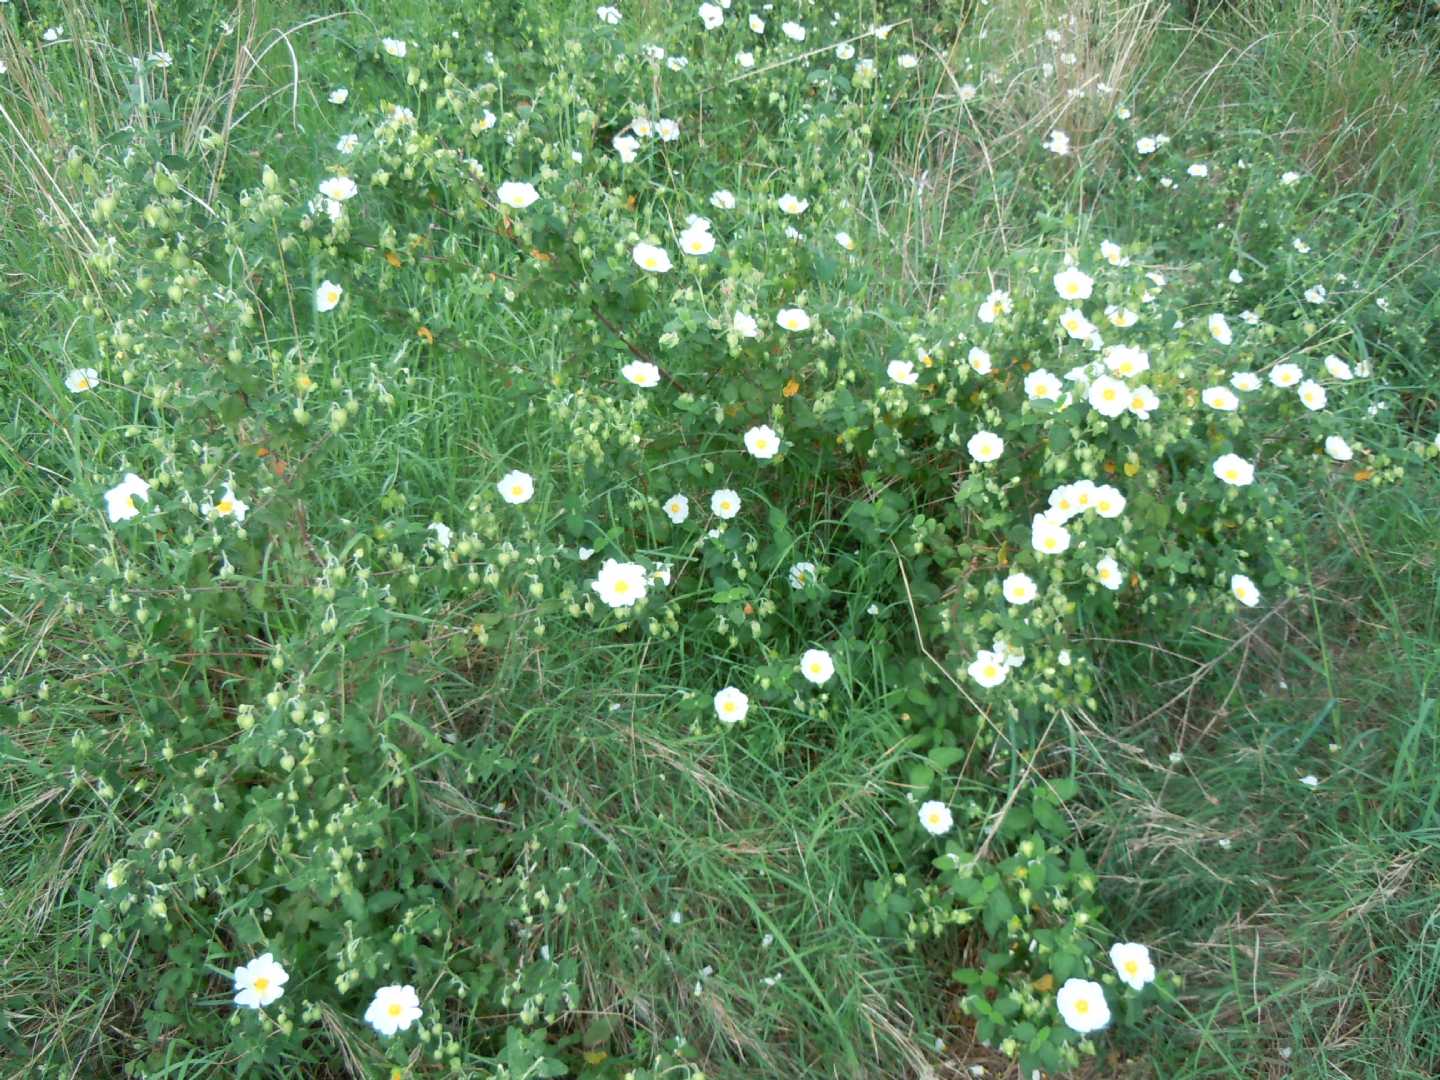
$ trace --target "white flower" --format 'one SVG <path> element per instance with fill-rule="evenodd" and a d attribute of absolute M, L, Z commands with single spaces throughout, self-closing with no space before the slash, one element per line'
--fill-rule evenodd
<path fill-rule="evenodd" d="M 1298 387 L 1298 395 L 1303 405 L 1312 411 L 1317 411 L 1325 408 L 1327 401 L 1327 394 L 1325 388 L 1315 380 L 1307 380 Z"/>
<path fill-rule="evenodd" d="M 1147 136 L 1138 138 L 1135 145 L 1138 153 L 1142 155 L 1147 155 L 1153 153 L 1157 148 L 1157 143 L 1154 137 Z"/>
<path fill-rule="evenodd" d="M 1095 327 L 1077 307 L 1063 311 L 1060 317 L 1061 326 L 1072 339 L 1082 340 L 1090 338 L 1096 331 Z"/>
<path fill-rule="evenodd" d="M 1054 275 L 1053 281 L 1057 294 L 1064 300 L 1084 300 L 1091 296 L 1093 289 L 1093 279 L 1078 268 L 1070 267 Z"/>
<path fill-rule="evenodd" d="M 711 512 L 723 520 L 733 519 L 738 513 L 741 507 L 741 499 L 737 492 L 732 489 L 718 489 L 712 494 L 711 503 Z"/>
<path fill-rule="evenodd" d="M 720 189 L 713 193 L 709 200 L 710 204 L 718 209 L 731 210 L 736 207 L 736 198 L 734 194 L 726 189 Z"/>
<path fill-rule="evenodd" d="M 1068 549 L 1071 539 L 1069 530 L 1062 524 L 1051 519 L 1042 513 L 1032 518 L 1032 547 L 1042 555 L 1053 555 L 1061 553 Z"/>
<path fill-rule="evenodd" d="M 386 37 L 382 41 L 382 46 L 385 52 L 389 55 L 396 58 L 403 58 L 407 55 L 408 49 L 407 43 L 404 40 Z"/>
<path fill-rule="evenodd" d="M 672 263 L 668 254 L 664 249 L 647 243 L 642 242 L 636 244 L 632 252 L 633 261 L 642 269 L 654 273 L 664 273 L 672 270 Z"/>
<path fill-rule="evenodd" d="M 71 370 L 64 379 L 64 386 L 73 394 L 83 393 L 93 388 L 98 382 L 100 377 L 98 371 L 93 368 Z"/>
<path fill-rule="evenodd" d="M 1227 276 L 1229 281 L 1234 284 L 1238 284 L 1243 283 L 1244 278 L 1238 268 L 1232 268 Z"/>
<path fill-rule="evenodd" d="M 855 248 L 855 242 L 848 232 L 840 231 L 835 234 L 834 238 L 837 244 L 847 251 L 853 251 Z"/>
<path fill-rule="evenodd" d="M 699 16 L 705 29 L 710 30 L 715 29 L 721 26 L 724 18 L 723 12 L 716 4 L 704 3 L 699 6 Z"/>
<path fill-rule="evenodd" d="M 604 23 L 611 25 L 616 25 L 620 23 L 622 18 L 621 13 L 617 7 L 608 5 L 606 6 L 597 7 L 596 12 L 597 17 Z"/>
<path fill-rule="evenodd" d="M 1301 174 L 1294 171 L 1286 171 L 1280 178 L 1282 184 L 1286 186 L 1292 186 L 1298 182 L 1301 178 Z"/>
<path fill-rule="evenodd" d="M 1229 453 L 1217 458 L 1212 467 L 1215 476 L 1227 485 L 1236 486 L 1247 486 L 1254 481 L 1254 468 L 1253 464 L 1233 453 Z"/>
<path fill-rule="evenodd" d="M 669 70 L 676 72 L 683 70 L 688 67 L 689 61 L 687 57 L 672 55 L 666 61 L 666 65 Z"/>
<path fill-rule="evenodd" d="M 1034 600 L 1038 592 L 1035 582 L 1026 574 L 1022 572 L 1017 572 L 1009 575 L 1002 584 L 1002 594 L 1008 603 L 1019 606 L 1027 604 Z"/>
<path fill-rule="evenodd" d="M 793 590 L 802 590 L 811 582 L 817 580 L 818 572 L 815 564 L 807 561 L 803 561 L 793 564 L 788 570 L 788 581 Z"/>
<path fill-rule="evenodd" d="M 133 500 L 138 497 L 148 502 L 150 485 L 135 473 L 126 473 L 121 482 L 105 493 L 108 517 L 112 523 L 137 517 L 140 511 Z"/>
<path fill-rule="evenodd" d="M 733 724 L 744 719 L 748 712 L 749 702 L 748 696 L 734 686 L 723 689 L 714 695 L 713 704 L 717 717 L 722 723 Z"/>
<path fill-rule="evenodd" d="M 539 197 L 538 192 L 532 184 L 525 182 L 506 181 L 500 184 L 497 190 L 497 197 L 505 205 L 515 209 L 525 209 L 537 201 Z"/>
<path fill-rule="evenodd" d="M 991 355 L 984 349 L 977 346 L 972 346 L 967 355 L 967 364 L 977 373 L 983 375 L 989 375 L 993 368 Z"/>
<path fill-rule="evenodd" d="M 900 54 L 897 60 L 898 65 L 903 69 L 913 69 L 918 66 L 919 58 L 915 55 L 910 53 Z"/>
<path fill-rule="evenodd" d="M 327 279 L 323 281 L 316 291 L 315 296 L 316 308 L 318 312 L 327 312 L 335 308 L 339 303 L 343 294 L 343 287 Z"/>
<path fill-rule="evenodd" d="M 842 42 L 835 47 L 835 54 L 838 59 L 846 62 L 855 56 L 855 50 L 853 45 L 847 42 Z"/>
<path fill-rule="evenodd" d="M 1208 177 L 1209 173 L 1208 166 L 1202 163 L 1197 163 L 1189 165 L 1186 172 L 1192 177 L 1199 178 Z"/>
<path fill-rule="evenodd" d="M 332 90 L 328 96 L 329 102 L 336 105 L 341 105 L 345 104 L 349 96 L 349 89 L 342 87 Z"/>
<path fill-rule="evenodd" d="M 476 126 L 482 131 L 491 129 L 495 127 L 498 121 L 496 116 L 490 109 L 484 109 L 481 117 Z"/>
<path fill-rule="evenodd" d="M 1224 315 L 1220 313 L 1212 313 L 1207 320 L 1207 327 L 1213 339 L 1223 345 L 1231 345 L 1233 338 L 1233 334 Z"/>
<path fill-rule="evenodd" d="M 748 25 L 750 30 L 757 34 L 764 34 L 766 24 L 763 19 L 759 16 L 753 13 L 748 16 Z"/>
<path fill-rule="evenodd" d="M 680 234 L 679 239 L 680 246 L 683 253 L 692 256 L 702 256 L 711 253 L 716 245 L 707 223 L 702 227 L 697 225 L 686 229 Z"/>
<path fill-rule="evenodd" d="M 1129 265 L 1129 259 L 1124 256 L 1121 246 L 1105 238 L 1101 244 L 1101 256 L 1112 266 L 1121 267 Z"/>
<path fill-rule="evenodd" d="M 1231 376 L 1230 383 L 1235 389 L 1244 392 L 1252 392 L 1260 387 L 1262 381 L 1252 372 L 1236 372 Z"/>
<path fill-rule="evenodd" d="M 1299 782 L 1308 787 L 1313 789 L 1317 787 L 1319 783 L 1318 779 L 1314 774 L 1309 774 L 1301 778 Z"/>
<path fill-rule="evenodd" d="M 823 685 L 831 678 L 835 670 L 833 661 L 829 653 L 825 650 L 811 648 L 802 655 L 800 663 L 801 673 L 806 680 L 816 685 Z"/>
<path fill-rule="evenodd" d="M 1056 994 L 1056 1007 L 1067 1026 L 1082 1034 L 1102 1029 L 1108 1024 L 1111 1017 L 1110 1010 L 1101 986 L 1097 982 L 1076 978 L 1069 978 Z"/>
<path fill-rule="evenodd" d="M 768 425 L 761 425 L 748 429 L 744 436 L 744 443 L 747 450 L 754 457 L 761 460 L 767 460 L 774 457 L 780 448 L 781 440 L 775 431 Z"/>
<path fill-rule="evenodd" d="M 949 808 L 942 802 L 932 800 L 923 803 L 919 809 L 919 819 L 922 826 L 930 835 L 939 836 L 946 834 L 953 826 L 953 815 Z"/>
<path fill-rule="evenodd" d="M 1147 352 L 1134 346 L 1126 345 L 1115 345 L 1104 348 L 1103 359 L 1108 370 L 1124 379 L 1132 378 L 1149 370 L 1150 366 Z"/>
<path fill-rule="evenodd" d="M 1269 377 L 1271 384 L 1277 387 L 1286 388 L 1293 386 L 1300 382 L 1303 377 L 1303 371 L 1298 365 L 1291 363 L 1281 363 L 1271 370 Z"/>
<path fill-rule="evenodd" d="M 682 524 L 689 516 L 689 504 L 688 497 L 683 494 L 678 493 L 671 496 L 664 504 L 664 512 L 673 524 Z"/>
<path fill-rule="evenodd" d="M 1332 377 L 1342 381 L 1350 381 L 1354 374 L 1350 366 L 1344 360 L 1333 354 L 1325 356 L 1323 363 L 1327 371 Z"/>
<path fill-rule="evenodd" d="M 352 154 L 358 146 L 359 142 L 359 135 L 352 133 L 348 133 L 341 136 L 336 144 L 336 150 L 343 154 Z"/>
<path fill-rule="evenodd" d="M 912 361 L 896 359 L 889 362 L 887 366 L 887 375 L 894 382 L 907 386 L 914 386 L 918 381 L 918 374 Z"/>
<path fill-rule="evenodd" d="M 1322 284 L 1317 284 L 1306 290 L 1304 294 L 1304 299 L 1313 305 L 1321 305 L 1325 303 L 1327 299 L 1327 291 Z"/>
<path fill-rule="evenodd" d="M 1140 419 L 1148 420 L 1152 411 L 1158 407 L 1160 403 L 1157 395 L 1147 386 L 1136 386 L 1130 392 L 1129 411 Z"/>
<path fill-rule="evenodd" d="M 603 564 L 596 580 L 590 583 L 592 588 L 604 603 L 613 609 L 632 606 L 645 598 L 648 586 L 648 577 L 643 566 L 635 563 L 623 563 L 608 557 Z"/>
<path fill-rule="evenodd" d="M 220 498 L 214 503 L 207 501 L 203 503 L 200 508 L 202 514 L 207 516 L 213 511 L 218 517 L 233 517 L 237 523 L 243 522 L 249 508 L 247 504 L 235 497 L 232 488 L 227 484 Z"/>
<path fill-rule="evenodd" d="M 972 435 L 967 442 L 967 452 L 976 462 L 987 463 L 999 458 L 1003 452 L 1004 446 L 1003 440 L 993 432 L 982 430 Z"/>
<path fill-rule="evenodd" d="M 1110 947 L 1109 956 L 1120 980 L 1138 992 L 1155 979 L 1156 971 L 1148 949 L 1145 945 L 1137 943 L 1121 943 L 1117 942 Z"/>
<path fill-rule="evenodd" d="M 497 488 L 503 500 L 508 504 L 517 505 L 526 503 L 533 497 L 534 491 L 533 479 L 530 474 L 518 470 L 514 470 L 504 475 L 497 484 Z"/>
<path fill-rule="evenodd" d="M 1119 517 L 1124 511 L 1126 504 L 1126 500 L 1123 494 L 1112 485 L 1107 484 L 1095 486 L 1088 494 L 1088 500 L 1100 518 L 1113 519 Z"/>
<path fill-rule="evenodd" d="M 1330 435 L 1325 439 L 1324 448 L 1327 455 L 1336 461 L 1347 462 L 1353 459 L 1354 451 L 1344 438 L 1338 435 Z"/>
<path fill-rule="evenodd" d="M 1008 674 L 1008 667 L 1002 659 L 989 650 L 980 650 L 967 669 L 969 676 L 981 686 L 988 689 L 999 685 L 1004 682 Z"/>
<path fill-rule="evenodd" d="M 736 60 L 738 65 L 746 69 L 752 68 L 755 63 L 754 52 L 744 51 L 737 53 Z"/>
<path fill-rule="evenodd" d="M 448 549 L 451 545 L 453 534 L 452 529 L 443 523 L 437 522 L 432 522 L 426 529 L 435 533 L 437 543 L 443 549 Z"/>
<path fill-rule="evenodd" d="M 1087 393 L 1087 400 L 1095 410 L 1108 418 L 1117 417 L 1128 409 L 1131 399 L 1129 389 L 1126 384 L 1108 375 L 1102 375 L 1091 384 Z"/>
<path fill-rule="evenodd" d="M 656 365 L 647 361 L 634 360 L 622 366 L 621 373 L 626 380 L 639 387 L 646 388 L 652 388 L 660 382 L 660 371 Z"/>
<path fill-rule="evenodd" d="M 46 29 L 42 35 L 42 39 L 49 44 L 58 41 L 64 32 L 63 27 L 55 26 Z"/>
<path fill-rule="evenodd" d="M 328 178 L 320 183 L 319 192 L 328 198 L 337 202 L 344 202 L 355 196 L 359 190 L 353 179 L 343 176 L 334 176 Z"/>
<path fill-rule="evenodd" d="M 639 141 L 635 136 L 621 133 L 612 138 L 612 147 L 619 156 L 623 163 L 632 163 L 635 159 L 640 145 Z"/>
<path fill-rule="evenodd" d="M 364 1014 L 364 1019 L 382 1035 L 392 1036 L 398 1031 L 406 1030 L 423 1015 L 414 986 L 389 985 L 380 988 Z"/>
<path fill-rule="evenodd" d="M 792 21 L 783 22 L 781 29 L 785 36 L 796 42 L 804 42 L 806 35 L 806 29 L 801 25 Z"/>
<path fill-rule="evenodd" d="M 811 317 L 801 308 L 787 308 L 778 312 L 776 321 L 780 327 L 793 332 L 801 332 L 811 328 Z"/>
<path fill-rule="evenodd" d="M 1117 562 L 1113 558 L 1107 557 L 1100 560 L 1095 567 L 1095 573 L 1097 581 L 1106 588 L 1113 591 L 1118 590 L 1123 582 L 1123 575 Z"/>
<path fill-rule="evenodd" d="M 662 142 L 673 142 L 679 139 L 680 127 L 678 121 L 668 118 L 661 118 L 656 125 L 656 133 Z"/>
<path fill-rule="evenodd" d="M 1202 401 L 1211 408 L 1221 411 L 1234 411 L 1238 409 L 1239 400 L 1236 394 L 1227 387 L 1217 386 L 1205 389 L 1202 393 Z"/>
<path fill-rule="evenodd" d="M 289 977 L 282 965 L 275 961 L 271 953 L 265 953 L 234 971 L 235 1006 L 239 1007 L 259 1009 L 267 1006 L 284 995 L 283 988 Z"/>
<path fill-rule="evenodd" d="M 777 204 L 782 211 L 790 215 L 798 215 L 804 212 L 810 205 L 808 200 L 801 199 L 788 192 L 777 199 Z"/>
<path fill-rule="evenodd" d="M 750 338 L 757 338 L 759 334 L 758 324 L 754 318 L 748 314 L 737 310 L 732 317 L 732 328 L 739 336 Z"/>
<path fill-rule="evenodd" d="M 1052 130 L 1043 144 L 1044 149 L 1057 155 L 1064 156 L 1070 153 L 1071 145 L 1068 135 L 1062 130 Z"/>
<path fill-rule="evenodd" d="M 1255 607 L 1260 603 L 1261 597 L 1259 592 L 1253 581 L 1246 575 L 1236 573 L 1231 576 L 1230 583 L 1230 589 L 1233 595 L 1239 602 L 1248 607 Z"/>
<path fill-rule="evenodd" d="M 1308 254 L 1311 250 L 1310 246 L 1301 238 L 1297 237 L 1292 240 L 1292 247 L 1299 253 L 1304 254 Z"/>
<path fill-rule="evenodd" d="M 1058 401 L 1060 394 L 1060 380 L 1046 369 L 1038 369 L 1026 375 L 1024 382 L 1024 388 L 1029 400 L 1039 400 Z"/>

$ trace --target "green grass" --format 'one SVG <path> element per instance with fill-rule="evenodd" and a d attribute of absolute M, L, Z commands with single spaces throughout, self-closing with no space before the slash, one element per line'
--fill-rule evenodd
<path fill-rule="evenodd" d="M 1077 817 L 1118 935 L 1147 942 L 1184 986 L 1103 1050 L 1090 1076 L 1423 1078 L 1440 1069 L 1440 735 L 1440 583 L 1434 544 L 1440 501 L 1432 464 L 1410 462 L 1399 481 L 1294 490 L 1288 512 L 1304 522 L 1303 589 L 1244 629 L 1198 621 L 1168 640 L 1110 643 L 1098 707 L 1056 727 L 1039 760 L 1072 761 L 1086 791 Z M 956 1012 L 952 945 L 911 955 L 861 928 L 864 888 L 904 863 L 894 820 L 912 727 L 892 676 L 914 645 L 906 618 L 892 639 L 872 634 L 871 603 L 904 614 L 886 579 L 885 557 L 857 564 L 853 589 L 822 610 L 797 603 L 781 620 L 797 639 L 851 642 L 841 664 L 858 673 L 820 714 L 768 707 L 738 740 L 716 739 L 681 703 L 694 686 L 724 685 L 735 661 L 685 639 L 625 638 L 551 619 L 545 633 L 443 663 L 426 660 L 418 707 L 454 750 L 396 737 L 420 764 L 400 769 L 411 795 L 395 805 L 441 825 L 486 819 L 517 834 L 561 837 L 546 859 L 585 868 L 586 898 L 568 924 L 518 939 L 517 954 L 535 963 L 542 945 L 577 962 L 580 1003 L 557 1027 L 573 1037 L 604 1020 L 594 1043 L 631 1068 L 680 1035 L 710 1076 L 963 1076 L 972 1062 L 1003 1069 Z M 111 810 L 48 770 L 77 732 L 121 754 L 120 716 L 147 703 L 88 694 L 90 649 L 83 617 L 51 622 L 30 587 L 78 554 L 55 541 L 70 514 L 51 499 L 123 438 L 120 414 L 70 427 L 35 383 L 61 371 L 82 265 L 76 232 L 49 219 L 22 138 L 58 170 L 64 141 L 43 142 L 44 112 L 98 136 L 126 122 L 122 101 L 78 59 L 49 65 L 29 95 L 0 84 L 12 117 L 0 193 L 5 212 L 0 431 L 4 672 L 66 671 L 59 705 L 0 727 L 0 953 L 7 957 L 0 1037 L 5 1075 L 110 1076 L 155 1051 L 148 1076 L 228 1075 L 227 1052 L 188 1042 L 179 1023 L 148 1033 L 137 988 L 151 976 L 122 950 L 100 948 L 87 901 L 114 856 L 164 816 L 141 801 Z M 1167 21 L 1130 76 L 1154 126 L 1232 133 L 1234 144 L 1302 162 L 1319 187 L 1310 222 L 1353 275 L 1394 279 L 1414 347 L 1386 340 L 1373 359 L 1396 401 L 1365 429 L 1377 446 L 1434 435 L 1440 383 L 1429 359 L 1440 311 L 1434 275 L 1436 82 L 1418 47 L 1366 37 L 1342 7 L 1265 8 L 1199 28 Z M 497 394 L 516 369 L 562 379 L 584 361 L 474 292 L 460 290 L 420 316 L 440 347 L 419 349 L 403 292 L 312 370 L 359 392 L 375 364 L 397 403 L 387 412 L 368 404 L 316 459 L 306 516 L 316 544 L 364 539 L 381 495 L 403 493 L 411 523 L 452 516 L 480 478 L 526 461 L 571 464 L 574 432 Z M 955 267 L 977 274 L 996 249 L 1054 235 L 1190 243 L 1073 183 L 1027 187 L 1041 130 L 967 131 L 945 81 L 891 128 L 893 144 L 844 194 L 902 254 L 860 267 L 855 280 L 879 299 L 930 303 Z M 294 63 L 268 29 L 305 21 L 303 6 L 264 6 L 252 40 L 275 45 L 242 100 L 259 106 L 233 135 L 227 177 L 258 175 L 260 156 L 309 188 L 322 173 L 305 140 L 329 146 L 345 128 L 323 99 L 332 84 L 373 100 L 399 97 L 333 22 L 306 29 Z M 857 557 L 838 545 L 851 494 L 838 479 L 809 476 L 788 493 L 795 557 L 836 564 Z M 336 1023 L 327 1029 L 332 1075 L 377 1075 L 383 1059 Z M 283 567 L 269 570 L 274 628 L 303 625 L 313 599 Z M 431 24 L 430 5 L 359 4 L 345 22 Z M 484 747 L 515 765 L 501 780 L 473 781 L 464 756 Z M 466 1067 L 490 1060 L 493 1016 L 469 1015 L 455 1025 L 476 1035 Z M 490 234 L 455 259 L 478 275 L 505 247 Z M 642 474 L 601 493 L 618 512 L 650 479 Z M 963 80 L 964 28 L 935 43 Z M 310 332 L 303 315 L 271 334 L 279 353 Z M 156 48 L 144 19 L 132 20 L 119 47 Z M 193 98 L 189 115 L 215 116 L 217 78 Z M 1022 766 L 997 753 L 988 780 L 1003 788 Z M 81 4 L 46 8 L 73 29 L 86 24 Z M 634 16 L 661 28 L 669 14 L 652 6 Z M 214 34 L 208 14 L 189 30 Z M 292 114 L 287 79 L 302 91 Z"/>

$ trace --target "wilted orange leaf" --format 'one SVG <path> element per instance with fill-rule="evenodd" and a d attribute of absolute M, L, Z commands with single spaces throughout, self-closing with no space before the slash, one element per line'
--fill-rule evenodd
<path fill-rule="evenodd" d="M 1055 980 L 1053 974 L 1047 973 L 1032 983 L 1032 987 L 1039 992 L 1047 992 L 1053 989 Z"/>
<path fill-rule="evenodd" d="M 1138 463 L 1128 462 L 1124 466 L 1124 472 L 1127 477 L 1133 477 L 1140 472 L 1140 467 Z"/>
<path fill-rule="evenodd" d="M 1368 469 L 1364 469 L 1354 473 L 1354 480 L 1358 482 L 1368 481 L 1370 479 L 1374 476 L 1373 470 Z"/>
<path fill-rule="evenodd" d="M 402 261 L 398 255 L 393 251 L 386 251 L 385 258 L 391 267 L 399 269 L 402 265 Z"/>
<path fill-rule="evenodd" d="M 794 396 L 800 388 L 800 385 L 796 379 L 790 378 L 782 389 L 782 395 L 787 398 Z"/>
<path fill-rule="evenodd" d="M 417 330 L 417 336 L 428 345 L 433 345 L 435 339 L 434 334 L 430 331 L 428 327 L 422 325 Z"/>
<path fill-rule="evenodd" d="M 542 261 L 549 261 L 554 257 L 547 253 L 539 251 L 538 249 L 532 248 L 530 252 L 532 257 Z"/>

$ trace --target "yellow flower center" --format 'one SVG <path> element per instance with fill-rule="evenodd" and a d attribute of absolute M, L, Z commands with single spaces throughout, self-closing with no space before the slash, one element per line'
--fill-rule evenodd
<path fill-rule="evenodd" d="M 755 446 L 757 450 L 765 450 L 768 446 L 768 440 L 761 438 L 755 439 Z"/>
<path fill-rule="evenodd" d="M 90 382 L 88 378 L 84 376 L 80 376 L 76 384 L 77 389 L 82 390 L 86 390 L 90 388 Z"/>
<path fill-rule="evenodd" d="M 137 508 L 134 501 L 133 496 L 127 494 L 125 497 L 124 506 L 130 510 L 136 510 Z"/>
<path fill-rule="evenodd" d="M 262 992 L 268 989 L 270 982 L 268 977 L 261 976 L 253 980 L 253 986 L 255 990 Z"/>
<path fill-rule="evenodd" d="M 1102 580 L 1108 580 L 1113 576 L 1113 572 L 1109 568 L 1105 568 L 1100 571 L 1100 576 Z"/>
<path fill-rule="evenodd" d="M 817 675 L 821 673 L 823 669 L 823 665 L 817 662 L 811 664 L 810 670 L 812 674 L 816 674 Z"/>
<path fill-rule="evenodd" d="M 727 500 L 720 503 L 720 508 L 722 512 L 730 512 L 732 504 Z"/>
<path fill-rule="evenodd" d="M 511 492 L 512 496 L 519 497 L 523 495 L 524 491 L 523 485 L 512 485 Z"/>
<path fill-rule="evenodd" d="M 391 1003 L 387 1009 L 388 1015 L 392 1017 L 399 1017 L 402 1013 L 402 1006 L 398 1003 Z"/>
<path fill-rule="evenodd" d="M 1124 965 L 1124 969 L 1126 973 L 1133 976 L 1138 973 L 1138 963 L 1134 960 L 1129 960 Z"/>
<path fill-rule="evenodd" d="M 618 594 L 623 594 L 628 592 L 630 586 L 628 581 L 622 579 L 615 582 L 614 587 L 614 591 Z"/>
<path fill-rule="evenodd" d="M 1105 501 L 1097 502 L 1097 509 L 1103 513 L 1108 511 L 1111 505 L 1109 501 Z"/>
<path fill-rule="evenodd" d="M 656 265 L 656 260 L 654 256 L 648 255 L 645 257 L 644 264 L 647 269 L 654 269 Z"/>
<path fill-rule="evenodd" d="M 735 711 L 736 703 L 732 700 L 727 700 L 723 706 L 723 711 L 730 713 Z"/>
<path fill-rule="evenodd" d="M 1230 481 L 1237 481 L 1239 477 L 1239 471 L 1233 467 L 1226 470 L 1225 474 L 1225 478 Z"/>
<path fill-rule="evenodd" d="M 984 666 L 983 673 L 987 679 L 992 679 L 998 676 L 998 668 L 993 664 Z"/>
<path fill-rule="evenodd" d="M 1115 400 L 1117 396 L 1117 392 L 1112 388 L 1108 387 L 1103 390 L 1102 396 L 1107 402 Z"/>
<path fill-rule="evenodd" d="M 234 503 L 231 499 L 227 498 L 221 500 L 215 507 L 216 511 L 222 515 L 228 515 L 232 513 L 234 509 Z"/>
<path fill-rule="evenodd" d="M 1057 540 L 1053 537 L 1046 537 L 1044 541 L 1044 546 L 1048 549 L 1052 549 L 1056 546 Z"/>
<path fill-rule="evenodd" d="M 1083 1016 L 1089 1013 L 1090 1005 L 1088 1000 L 1084 999 L 1079 999 L 1074 1004 L 1074 1009 L 1077 1014 Z"/>

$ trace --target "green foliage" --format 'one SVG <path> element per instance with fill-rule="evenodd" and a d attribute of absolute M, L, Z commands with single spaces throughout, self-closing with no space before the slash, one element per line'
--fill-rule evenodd
<path fill-rule="evenodd" d="M 49 953 L 74 981 L 139 987 L 83 1007 L 43 980 L 29 944 L 13 1039 L 50 1067 L 140 1075 L 178 1068 L 280 1076 L 335 1066 L 502 1076 L 660 1077 L 805 1065 L 854 1076 L 926 1062 L 954 1015 L 924 1000 L 922 972 L 940 978 L 974 1040 L 1029 1070 L 1063 1071 L 1098 1050 L 1056 1007 L 1067 980 L 1098 980 L 1122 1030 L 1173 1018 L 1182 980 L 1170 971 L 1141 991 L 1117 979 L 1106 952 L 1132 918 L 1105 882 L 1082 736 L 1123 690 L 1128 643 L 1248 637 L 1311 594 L 1306 493 L 1335 486 L 1384 495 L 1433 468 L 1424 394 L 1399 399 L 1387 373 L 1414 370 L 1427 346 L 1435 283 L 1375 243 L 1367 208 L 1336 201 L 1251 133 L 1202 121 L 1162 138 L 1166 112 L 1094 87 L 1077 145 L 1060 155 L 1027 141 L 968 200 L 985 208 L 1023 186 L 1029 231 L 997 252 L 908 251 L 917 216 L 981 236 L 982 221 L 919 207 L 929 180 L 899 170 L 962 45 L 981 85 L 944 103 L 981 132 L 1004 122 L 1003 80 L 1035 75 L 1030 60 L 991 53 L 967 14 L 875 31 L 871 5 L 850 5 L 797 40 L 774 12 L 757 32 L 737 6 L 708 32 L 692 12 L 628 12 L 615 24 L 585 5 L 530 2 L 301 20 L 269 35 L 195 5 L 166 53 L 137 46 L 126 13 L 88 20 L 82 32 L 114 41 L 96 54 L 43 38 L 43 18 L 4 23 L 28 106 L 12 124 L 7 191 L 53 279 L 3 315 L 24 381 L 2 447 L 18 478 L 3 494 L 17 529 L 4 584 L 3 777 L 36 853 L 6 854 L 58 931 Z M 232 1004 L 236 969 L 267 952 L 289 973 L 284 995 L 255 1011 Z M 378 988 L 414 987 L 423 1016 L 391 1036 L 363 1019 Z M 231 34 L 255 84 L 214 104 Z M 870 978 L 913 1018 L 874 1039 Z M 40 196 L 37 147 L 55 160 L 53 198 Z M 737 724 L 715 700 L 727 687 L 746 695 Z M 733 968 L 757 938 L 766 974 Z M 35 871 L 50 856 L 66 869 L 50 889 Z M 267 67 L 303 39 L 308 62 Z M 75 88 L 46 109 L 39 86 Z"/>

